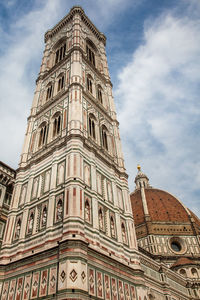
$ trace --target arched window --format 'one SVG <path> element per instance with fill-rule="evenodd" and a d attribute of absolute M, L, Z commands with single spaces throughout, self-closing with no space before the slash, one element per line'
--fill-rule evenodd
<path fill-rule="evenodd" d="M 66 43 L 65 43 L 57 49 L 55 57 L 55 64 L 56 64 L 62 60 L 64 59 L 66 50 Z"/>
<path fill-rule="evenodd" d="M 38 147 L 39 147 L 45 144 L 47 135 L 47 124 L 45 123 L 44 122 L 40 129 L 39 140 Z"/>
<path fill-rule="evenodd" d="M 185 277 L 186 277 L 186 271 L 183 269 L 181 269 L 180 272 L 181 275 Z"/>
<path fill-rule="evenodd" d="M 92 80 L 91 76 L 88 75 L 87 78 L 87 89 L 92 95 Z"/>
<path fill-rule="evenodd" d="M 86 46 L 87 59 L 91 62 L 91 64 L 95 66 L 95 48 L 96 48 L 93 43 L 89 40 L 88 39 Z"/>
<path fill-rule="evenodd" d="M 107 134 L 108 130 L 107 129 L 103 124 L 102 129 L 102 143 L 103 149 L 104 147 L 107 151 L 108 149 L 108 145 Z"/>
<path fill-rule="evenodd" d="M 98 213 L 99 221 L 99 228 L 100 230 L 104 230 L 104 219 L 103 215 L 102 208 L 100 208 Z"/>
<path fill-rule="evenodd" d="M 102 90 L 101 86 L 99 85 L 98 84 L 97 91 L 97 99 L 102 103 L 103 103 Z"/>
<path fill-rule="evenodd" d="M 95 118 L 94 116 L 90 114 L 89 117 L 89 136 L 93 138 L 94 140 L 96 139 L 95 124 Z"/>
<path fill-rule="evenodd" d="M 193 277 L 197 278 L 198 277 L 198 273 L 196 269 L 194 268 L 192 268 L 191 271 Z"/>
<path fill-rule="evenodd" d="M 58 87 L 57 92 L 58 92 L 64 88 L 64 75 L 63 75 L 59 77 L 58 83 Z"/>
<path fill-rule="evenodd" d="M 52 99 L 53 93 L 53 84 L 51 83 L 49 84 L 48 84 L 47 88 L 46 97 L 46 101 L 50 99 L 51 97 Z"/>
<path fill-rule="evenodd" d="M 54 118 L 53 125 L 53 137 L 58 136 L 61 131 L 61 116 L 60 114 L 56 114 Z"/>

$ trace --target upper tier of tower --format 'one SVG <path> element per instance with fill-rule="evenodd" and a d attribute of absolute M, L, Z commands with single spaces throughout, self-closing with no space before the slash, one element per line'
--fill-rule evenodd
<path fill-rule="evenodd" d="M 71 52 L 75 48 L 81 52 L 83 56 L 83 60 L 88 63 L 92 66 L 94 71 L 99 75 L 104 77 L 104 80 L 110 80 L 107 64 L 105 57 L 105 51 L 106 39 L 105 35 L 98 30 L 95 26 L 88 18 L 85 14 L 83 9 L 78 6 L 74 6 L 70 11 L 61 21 L 50 30 L 47 31 L 45 35 L 45 40 L 46 46 L 44 58 L 41 67 L 40 71 L 39 76 L 43 75 L 53 68 L 55 69 L 57 64 L 61 61 L 68 58 Z"/>

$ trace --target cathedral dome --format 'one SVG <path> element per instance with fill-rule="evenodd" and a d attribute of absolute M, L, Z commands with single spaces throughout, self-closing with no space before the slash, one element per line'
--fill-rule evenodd
<path fill-rule="evenodd" d="M 130 196 L 137 237 L 140 238 L 144 237 L 150 234 L 163 236 L 164 235 L 172 238 L 175 236 L 179 237 L 183 236 L 200 234 L 200 221 L 197 216 L 193 213 L 178 199 L 174 196 L 168 192 L 160 189 L 154 188 L 150 186 L 148 177 L 141 171 L 141 167 L 138 165 L 138 172 L 135 178 L 136 187 L 134 192 Z M 176 249 L 178 244 L 183 249 L 185 245 L 180 245 L 181 242 L 177 240 L 169 240 L 170 245 Z"/>
<path fill-rule="evenodd" d="M 190 222 L 190 218 L 189 211 L 179 200 L 169 193 L 160 189 L 150 188 L 146 187 L 148 188 L 144 188 L 149 217 L 150 217 L 151 221 L 160 222 Z M 135 224 L 138 225 L 142 223 L 145 219 L 145 215 L 143 207 L 141 191 L 140 189 L 136 189 L 131 195 L 131 201 L 132 205 Z"/>

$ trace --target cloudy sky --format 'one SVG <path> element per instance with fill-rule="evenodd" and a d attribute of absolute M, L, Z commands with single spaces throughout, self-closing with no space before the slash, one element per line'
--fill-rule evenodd
<path fill-rule="evenodd" d="M 136 167 L 139 162 L 144 172 L 148 175 L 151 185 L 169 191 L 181 200 L 200 217 L 200 43 L 200 0 L 194 0 L 105 0 L 28 0 L 0 0 L 0 7 L 0 153 L 0 160 L 17 169 L 26 127 L 26 119 L 29 114 L 35 86 L 35 80 L 39 71 L 44 45 L 44 33 L 58 22 L 69 10 L 74 5 L 81 5 L 91 20 L 107 37 L 107 48 L 108 62 L 112 81 L 114 85 L 114 93 L 120 124 L 120 129 L 126 166 L 129 177 L 130 190 L 134 190 L 134 178 L 136 174 Z"/>

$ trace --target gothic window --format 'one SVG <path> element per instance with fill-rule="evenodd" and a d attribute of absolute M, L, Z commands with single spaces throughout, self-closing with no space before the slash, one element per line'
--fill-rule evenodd
<path fill-rule="evenodd" d="M 108 131 L 106 127 L 105 126 L 104 124 L 102 127 L 101 134 L 102 132 L 102 145 L 104 149 L 108 150 L 108 139 L 107 134 L 108 136 Z"/>
<path fill-rule="evenodd" d="M 28 234 L 32 234 L 33 228 L 34 218 L 34 214 L 35 213 L 31 212 L 29 217 L 28 224 L 28 228 L 27 232 Z"/>
<path fill-rule="evenodd" d="M 54 116 L 53 127 L 53 137 L 54 137 L 58 136 L 61 131 L 61 116 L 59 113 Z"/>
<path fill-rule="evenodd" d="M 19 239 L 21 227 L 21 219 L 20 217 L 17 221 L 17 223 L 15 231 L 14 239 Z"/>
<path fill-rule="evenodd" d="M 13 184 L 9 184 L 7 187 L 5 196 L 4 201 L 4 202 L 6 205 L 10 205 L 12 197 L 13 188 Z"/>
<path fill-rule="evenodd" d="M 56 214 L 55 221 L 58 222 L 62 221 L 63 217 L 63 194 L 62 194 L 56 197 Z"/>
<path fill-rule="evenodd" d="M 122 190 L 118 187 L 117 186 L 117 190 L 118 204 L 119 208 L 123 210 L 124 209 L 123 202 Z"/>
<path fill-rule="evenodd" d="M 102 89 L 100 85 L 98 85 L 97 90 L 97 99 L 101 102 L 99 103 L 103 103 L 102 93 Z"/>
<path fill-rule="evenodd" d="M 66 43 L 63 44 L 63 45 L 59 47 L 56 51 L 55 60 L 55 64 L 56 64 L 62 60 L 64 59 L 66 50 Z"/>
<path fill-rule="evenodd" d="M 92 77 L 88 75 L 87 78 L 87 89 L 92 95 Z"/>
<path fill-rule="evenodd" d="M 108 197 L 108 201 L 112 202 L 113 201 L 112 194 L 112 189 L 111 182 L 109 181 L 107 181 L 107 197 L 108 195 L 107 199 Z"/>
<path fill-rule="evenodd" d="M 87 59 L 90 61 L 93 66 L 95 66 L 95 48 L 94 44 L 90 41 L 88 39 L 86 46 Z"/>
<path fill-rule="evenodd" d="M 45 205 L 42 211 L 41 224 L 42 227 L 46 227 L 47 219 L 47 208 Z"/>
<path fill-rule="evenodd" d="M 115 238 L 116 234 L 115 233 L 115 227 L 114 216 L 111 215 L 110 220 L 111 235 L 111 237 Z"/>
<path fill-rule="evenodd" d="M 103 231 L 104 229 L 104 215 L 101 207 L 100 206 L 98 213 L 99 225 L 99 229 Z"/>
<path fill-rule="evenodd" d="M 59 77 L 58 84 L 57 92 L 58 92 L 64 88 L 64 75 L 63 75 Z"/>
<path fill-rule="evenodd" d="M 96 139 L 95 124 L 95 118 L 91 113 L 89 116 L 89 136 L 95 140 Z"/>
<path fill-rule="evenodd" d="M 126 230 L 124 222 L 122 222 L 121 225 L 122 236 L 122 240 L 124 244 L 127 244 L 127 241 Z"/>
<path fill-rule="evenodd" d="M 39 140 L 38 147 L 39 147 L 43 146 L 46 142 L 47 134 L 47 125 L 48 124 L 44 123 L 40 126 Z"/>
<path fill-rule="evenodd" d="M 52 99 L 53 93 L 53 86 L 51 82 L 47 87 L 46 97 L 46 101 L 50 99 L 51 97 Z"/>

